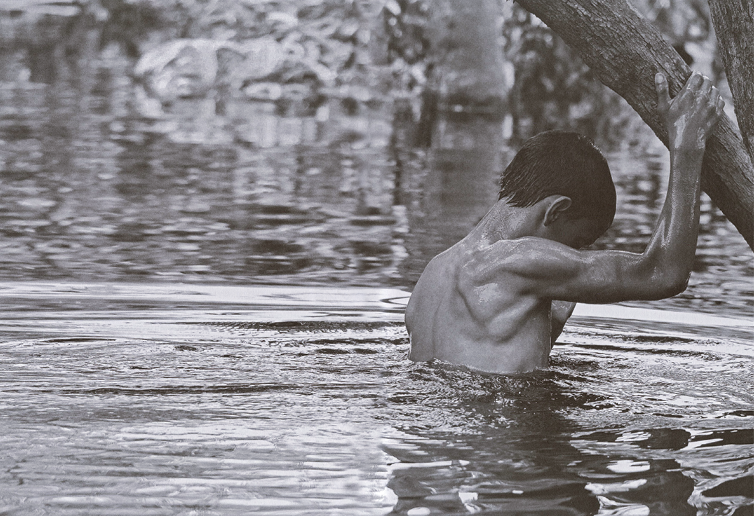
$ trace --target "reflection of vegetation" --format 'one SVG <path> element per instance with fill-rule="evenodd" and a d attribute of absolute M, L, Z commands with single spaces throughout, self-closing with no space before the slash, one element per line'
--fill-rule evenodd
<path fill-rule="evenodd" d="M 418 199 L 427 197 L 424 153 L 411 153 L 402 145 L 413 140 L 413 102 L 424 81 L 426 11 L 418 1 L 283 1 L 101 0 L 56 16 L 16 15 L 0 18 L 0 81 L 0 166 L 4 196 L 0 205 L 1 233 L 10 238 L 5 249 L 5 277 L 103 279 L 183 277 L 190 279 L 244 281 L 280 272 L 309 282 L 339 281 L 354 284 L 412 284 L 430 256 L 425 248 L 406 256 L 405 243 L 418 238 L 419 230 L 409 230 L 406 213 L 419 213 Z M 518 76 L 513 90 L 526 105 L 517 106 L 519 136 L 534 129 L 533 116 L 540 125 L 573 123 L 581 131 L 616 131 L 618 115 L 634 121 L 620 99 L 589 78 L 589 73 L 548 30 L 517 9 L 505 14 L 505 51 Z M 638 160 L 635 168 L 626 162 L 616 164 L 616 181 L 626 200 L 625 219 L 617 221 L 608 245 L 635 250 L 644 244 L 660 186 L 659 173 L 646 172 L 647 160 Z M 702 217 L 712 217 L 701 237 L 703 268 L 727 271 L 727 292 L 750 290 L 743 280 L 750 267 L 744 262 L 731 266 L 731 227 L 705 204 Z M 173 44 L 180 45 L 168 65 L 155 66 L 176 80 L 175 94 L 150 112 L 142 111 L 140 87 L 133 82 L 137 59 Z M 259 48 L 280 48 L 280 66 L 271 71 L 241 67 L 236 49 L 250 49 L 249 41 Z M 693 287 L 678 303 L 709 303 L 708 289 L 719 289 L 721 278 L 707 273 L 702 294 Z M 217 69 L 202 75 L 189 65 L 205 50 L 217 47 Z M 196 89 L 189 88 L 192 77 L 210 84 Z M 746 303 L 736 295 L 726 297 L 726 305 Z M 380 101 L 390 91 L 400 98 L 394 103 Z M 366 62 L 389 48 L 377 65 Z"/>
<path fill-rule="evenodd" d="M 557 128 L 579 131 L 605 143 L 612 143 L 633 137 L 636 132 L 644 129 L 644 125 L 620 97 L 603 86 L 576 54 L 552 31 L 529 13 L 515 4 L 503 3 L 502 8 L 502 37 L 506 59 L 512 65 L 514 78 L 510 93 L 509 108 L 513 123 L 513 136 L 522 139 L 547 129 Z M 693 62 L 719 81 L 721 68 L 713 61 L 714 47 L 706 2 L 699 0 L 636 0 L 636 6 L 660 28 L 687 62 Z M 383 14 L 389 57 L 408 78 L 402 82 L 412 87 L 425 71 L 416 65 L 423 63 L 428 51 L 424 30 L 428 21 L 428 2 L 420 0 L 395 0 L 386 3 Z"/>
<path fill-rule="evenodd" d="M 180 39 L 200 39 L 240 43 L 263 37 L 274 38 L 284 53 L 282 64 L 266 77 L 244 82 L 242 87 L 251 87 L 251 97 L 269 91 L 268 82 L 280 84 L 306 84 L 311 90 L 344 86 L 366 88 L 363 92 L 340 92 L 350 102 L 363 101 L 378 91 L 384 94 L 388 89 L 417 92 L 425 83 L 428 40 L 425 34 L 431 5 L 427 0 L 361 0 L 341 1 L 263 0 L 251 2 L 234 0 L 91 0 L 80 13 L 90 28 L 96 27 L 101 49 L 115 42 L 133 59 L 159 43 Z M 515 4 L 501 3 L 502 37 L 506 58 L 515 73 L 511 86 L 509 110 L 513 123 L 513 137 L 523 138 L 545 129 L 562 128 L 576 130 L 606 142 L 623 140 L 642 125 L 623 101 L 596 81 L 592 73 L 552 31 Z M 700 0 L 635 0 L 637 7 L 660 27 L 685 59 L 695 61 L 715 77 L 721 74 L 710 55 L 714 50 L 706 1 Z M 375 74 L 374 60 L 391 66 L 393 81 L 391 87 Z M 223 67 L 232 68 L 239 63 L 219 57 L 219 79 L 223 89 Z M 283 104 L 300 96 L 300 89 L 280 90 Z M 262 89 L 254 87 L 254 82 L 264 82 Z M 75 44 L 65 46 L 75 53 Z M 37 23 L 50 23 L 40 18 Z"/>
<path fill-rule="evenodd" d="M 597 82 L 588 69 L 552 31 L 536 21 L 523 9 L 515 8 L 505 22 L 504 31 L 506 38 L 505 51 L 515 70 L 515 79 L 510 98 L 510 110 L 513 117 L 514 136 L 523 139 L 544 130 L 555 128 L 576 130 L 594 138 L 599 134 L 608 137 L 603 126 L 608 122 L 614 127 L 619 126 L 617 114 L 608 112 L 614 100 L 608 91 Z"/>

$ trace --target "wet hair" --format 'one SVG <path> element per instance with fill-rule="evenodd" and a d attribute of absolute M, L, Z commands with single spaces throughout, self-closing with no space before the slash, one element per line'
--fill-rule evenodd
<path fill-rule="evenodd" d="M 528 139 L 501 175 L 499 199 L 505 199 L 511 206 L 522 207 L 531 206 L 551 195 L 561 195 L 569 197 L 573 202 L 563 214 L 571 220 L 587 218 L 596 221 L 605 231 L 612 224 L 616 207 L 616 193 L 606 159 L 590 139 L 577 133 L 561 131 L 546 131 Z"/>

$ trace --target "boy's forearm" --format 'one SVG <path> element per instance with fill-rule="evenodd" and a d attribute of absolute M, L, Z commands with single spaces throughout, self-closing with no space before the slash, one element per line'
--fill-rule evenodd
<path fill-rule="evenodd" d="M 672 296 L 685 290 L 693 264 L 698 234 L 699 218 L 700 175 L 706 140 L 723 113 L 724 102 L 710 79 L 694 71 L 676 97 L 671 101 L 666 78 L 661 73 L 655 76 L 658 95 L 658 112 L 665 120 L 667 125 L 671 164 L 668 192 L 655 232 L 639 264 L 642 281 L 653 284 L 653 295 Z"/>
<path fill-rule="evenodd" d="M 645 254 L 653 265 L 654 273 L 660 276 L 653 279 L 662 283 L 668 283 L 671 290 L 683 290 L 693 266 L 699 225 L 699 206 L 701 165 L 704 152 L 703 148 L 684 146 L 671 147 L 670 156 L 670 175 L 667 196 L 656 228 Z"/>

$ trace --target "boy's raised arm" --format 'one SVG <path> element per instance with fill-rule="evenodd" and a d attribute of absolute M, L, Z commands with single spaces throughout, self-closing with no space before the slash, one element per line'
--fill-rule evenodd
<path fill-rule="evenodd" d="M 694 260 L 699 221 L 700 174 L 706 140 L 721 115 L 724 103 L 709 79 L 694 73 L 676 98 L 671 101 L 665 76 L 657 74 L 658 109 L 666 121 L 669 135 L 670 171 L 668 191 L 662 211 L 648 246 L 642 254 L 617 251 L 578 251 L 552 241 L 535 238 L 520 239 L 496 265 L 496 281 L 517 282 L 519 290 L 543 298 L 592 303 L 607 303 L 627 300 L 658 299 L 678 294 L 686 288 Z"/>
<path fill-rule="evenodd" d="M 699 222 L 699 199 L 701 187 L 700 175 L 706 140 L 721 114 L 724 103 L 709 79 L 694 72 L 679 95 L 672 102 L 669 97 L 667 82 L 662 74 L 655 75 L 658 94 L 658 109 L 665 118 L 668 131 L 670 156 L 670 172 L 667 196 L 655 230 L 643 256 L 650 265 L 659 269 L 665 280 L 661 284 L 668 285 L 673 295 L 685 290 L 695 257 Z"/>

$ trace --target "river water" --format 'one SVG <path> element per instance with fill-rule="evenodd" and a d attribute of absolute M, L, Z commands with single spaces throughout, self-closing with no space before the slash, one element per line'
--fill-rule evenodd
<path fill-rule="evenodd" d="M 105 48 L 95 61 L 59 69 L 50 84 L 11 79 L 0 83 L 0 293 L 3 309 L 0 342 L 0 515 L 196 514 L 455 514 L 745 515 L 753 513 L 752 272 L 751 250 L 708 199 L 703 200 L 700 244 L 689 290 L 670 300 L 613 307 L 579 306 L 546 370 L 515 377 L 485 376 L 439 364 L 410 364 L 402 313 L 409 291 L 429 259 L 471 228 L 494 193 L 494 176 L 482 171 L 433 172 L 428 156 L 403 144 L 410 126 L 391 102 L 354 106 L 334 101 L 313 114 L 281 113 L 272 105 L 231 99 L 219 115 L 214 100 L 182 100 L 159 112 L 128 75 L 132 62 Z M 641 251 L 662 203 L 667 164 L 666 152 L 652 144 L 606 149 L 619 193 L 617 222 L 595 247 Z M 24 56 L 4 53 L 3 74 Z"/>
<path fill-rule="evenodd" d="M 589 514 L 614 515 L 749 514 L 752 502 L 752 368 L 754 325 L 748 320 L 706 315 L 688 321 L 688 314 L 626 307 L 580 307 L 554 351 L 550 369 L 514 377 L 485 376 L 438 364 L 414 364 L 406 360 L 408 344 L 401 317 L 408 293 L 396 289 L 269 286 L 230 287 L 177 284 L 163 285 L 11 282 L 0 285 L 7 309 L 0 331 L 1 514 L 459 514 Z"/>

